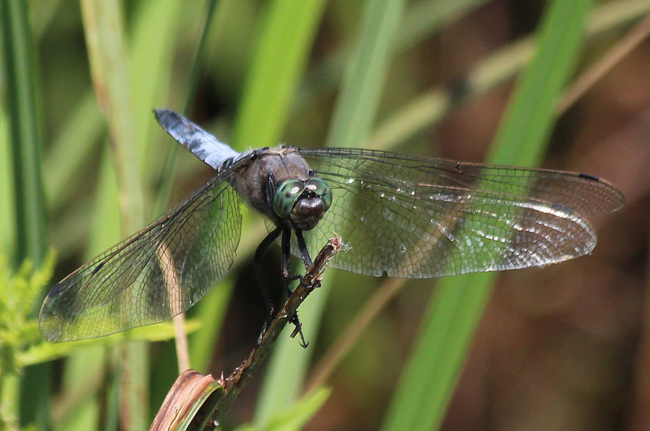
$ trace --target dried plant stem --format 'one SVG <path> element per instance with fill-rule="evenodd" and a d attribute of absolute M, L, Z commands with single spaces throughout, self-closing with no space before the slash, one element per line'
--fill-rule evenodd
<path fill-rule="evenodd" d="M 255 346 L 244 360 L 234 371 L 231 376 L 221 381 L 224 388 L 224 392 L 213 413 L 207 429 L 214 429 L 221 419 L 224 413 L 239 394 L 249 379 L 261 364 L 269 353 L 272 346 L 287 323 L 291 322 L 299 306 L 321 281 L 322 275 L 329 261 L 337 252 L 341 245 L 341 238 L 331 238 L 319 253 L 310 267 L 300 281 L 298 286 L 261 338 L 260 342 Z M 293 337 L 298 333 L 300 328 L 298 326 L 291 336 Z"/>

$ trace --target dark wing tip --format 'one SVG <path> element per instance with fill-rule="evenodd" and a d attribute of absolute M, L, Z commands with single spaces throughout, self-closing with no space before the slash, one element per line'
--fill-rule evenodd
<path fill-rule="evenodd" d="M 580 173 L 578 177 L 596 183 L 605 190 L 603 196 L 607 203 L 607 205 L 601 213 L 609 213 L 617 210 L 624 206 L 625 202 L 625 198 L 622 192 L 618 189 L 610 182 L 599 177 L 584 173 Z"/>
<path fill-rule="evenodd" d="M 593 181 L 597 182 L 601 182 L 602 181 L 599 177 L 592 175 L 584 173 L 579 173 L 579 177 Z"/>

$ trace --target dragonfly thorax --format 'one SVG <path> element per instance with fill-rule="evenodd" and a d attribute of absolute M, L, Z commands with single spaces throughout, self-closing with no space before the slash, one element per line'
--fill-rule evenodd
<path fill-rule="evenodd" d="M 250 158 L 238 167 L 231 183 L 237 192 L 248 205 L 271 219 L 276 226 L 283 226 L 301 230 L 313 229 L 329 208 L 332 201 L 332 195 L 331 190 L 323 180 L 316 177 L 314 172 L 300 155 L 295 147 L 280 147 L 254 150 Z"/>

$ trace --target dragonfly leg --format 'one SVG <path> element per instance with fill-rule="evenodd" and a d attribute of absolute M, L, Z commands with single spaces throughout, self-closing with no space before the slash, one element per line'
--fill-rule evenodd
<path fill-rule="evenodd" d="M 296 230 L 296 236 L 298 241 L 298 245 L 305 268 L 307 271 L 311 267 L 312 261 L 309 255 L 303 235 L 301 230 Z"/>
<path fill-rule="evenodd" d="M 275 305 L 271 297 L 270 291 L 264 278 L 260 265 L 260 261 L 265 251 L 277 238 L 282 232 L 282 228 L 279 227 L 267 235 L 265 239 L 261 242 L 256 250 L 253 260 L 255 271 L 263 298 L 267 307 L 267 315 L 265 321 L 258 339 L 258 345 L 261 341 L 262 337 L 266 331 L 267 328 L 275 316 Z"/>
<path fill-rule="evenodd" d="M 302 323 L 299 321 L 298 316 L 296 311 L 293 316 L 290 323 L 294 324 L 295 328 L 291 335 L 290 334 L 291 338 L 293 338 L 297 335 L 299 334 L 301 339 L 299 343 L 301 347 L 306 348 L 308 347 L 309 343 L 310 342 L 306 341 L 304 335 L 302 331 Z"/>
<path fill-rule="evenodd" d="M 283 282 L 288 296 L 289 296 L 293 293 L 290 286 L 290 282 L 297 278 L 291 276 L 290 248 L 291 230 L 287 229 L 282 232 L 282 241 L 281 245 L 282 253 L 281 261 L 282 273 Z"/>
<path fill-rule="evenodd" d="M 283 280 L 288 297 L 293 293 L 291 289 L 290 282 L 301 277 L 299 276 L 291 276 L 290 248 L 291 236 L 291 229 L 285 229 L 282 234 L 282 272 Z M 295 328 L 291 335 L 292 338 L 299 334 L 301 339 L 300 345 L 304 348 L 306 348 L 308 344 L 305 340 L 302 330 L 302 326 L 296 311 L 289 321 L 294 324 Z"/>
<path fill-rule="evenodd" d="M 283 280 L 288 297 L 293 293 L 293 290 L 291 289 L 290 282 L 301 279 L 301 275 L 291 275 L 290 250 L 290 238 L 291 232 L 287 231 L 285 235 L 283 232 L 282 243 L 282 272 Z M 311 264 L 305 267 L 308 270 Z"/>
<path fill-rule="evenodd" d="M 312 261 L 309 255 L 304 238 L 301 230 L 296 230 L 296 235 L 298 242 L 299 249 L 302 257 L 302 259 L 307 271 L 311 267 Z M 320 282 L 316 282 L 313 287 L 320 287 Z"/>

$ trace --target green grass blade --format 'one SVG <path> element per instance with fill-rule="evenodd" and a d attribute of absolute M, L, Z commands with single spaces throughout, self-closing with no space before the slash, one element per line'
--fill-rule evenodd
<path fill-rule="evenodd" d="M 152 181 L 154 168 L 160 165 L 161 160 L 155 156 L 160 154 L 160 142 L 153 143 L 152 132 L 160 130 L 151 111 L 159 106 L 166 98 L 166 91 L 169 87 L 166 83 L 170 81 L 174 44 L 178 31 L 180 11 L 183 3 L 179 0 L 150 0 L 140 3 L 131 33 L 129 53 L 129 71 L 131 94 L 131 110 L 134 116 L 133 123 L 137 125 L 134 138 L 140 149 L 139 159 L 142 164 L 145 181 Z"/>
<path fill-rule="evenodd" d="M 489 296 L 494 274 L 472 274 L 443 280 L 430 304 L 412 355 L 394 397 L 383 427 L 384 430 L 431 430 L 439 427 L 467 353 L 473 334 Z M 519 82 L 490 156 L 489 162 L 529 165 L 538 161 L 555 121 L 554 107 L 579 55 L 584 25 L 592 4 L 591 0 L 557 0 L 549 5 L 540 27 L 540 42 L 534 58 Z M 435 346 L 447 340 L 448 344 Z"/>
<path fill-rule="evenodd" d="M 14 212 L 16 232 L 14 263 L 16 267 L 29 258 L 34 264 L 34 269 L 38 269 L 43 261 L 46 252 L 45 237 L 45 216 L 41 168 L 41 148 L 38 113 L 36 74 L 34 63 L 35 55 L 28 18 L 27 3 L 23 0 L 3 0 L 0 4 L 0 24 L 6 96 L 6 111 L 9 123 L 13 169 L 13 180 Z M 45 364 L 25 369 L 21 381 L 20 403 L 16 402 L 15 406 L 20 409 L 21 424 L 35 423 L 42 427 L 46 422 L 48 414 L 49 385 L 43 385 L 47 380 L 49 367 Z"/>
<path fill-rule="evenodd" d="M 12 186 L 13 170 L 11 159 L 8 118 L 4 109 L 0 106 L 0 200 L 3 204 L 5 211 L 0 212 L 0 251 L 6 256 L 13 256 L 15 248 L 16 235 L 15 228 L 15 220 L 12 216 L 15 210 L 14 199 L 14 191 Z"/>
<path fill-rule="evenodd" d="M 587 0 L 574 1 L 557 0 L 550 5 L 541 29 L 539 43 L 535 56 L 518 83 L 514 93 L 512 102 L 508 105 L 502 125 L 495 139 L 495 144 L 488 156 L 488 161 L 493 163 L 512 164 L 531 166 L 539 163 L 556 120 L 556 107 L 562 91 L 572 74 L 580 54 L 585 27 L 593 1 Z"/>
<path fill-rule="evenodd" d="M 247 81 L 241 108 L 239 112 L 233 134 L 233 143 L 240 148 L 249 146 L 260 147 L 276 145 L 286 124 L 291 100 L 304 69 L 312 42 L 316 32 L 325 3 L 323 0 L 277 0 L 272 3 L 264 29 L 260 35 L 259 42 Z"/>
<path fill-rule="evenodd" d="M 355 147 L 367 141 L 373 126 L 382 89 L 388 69 L 388 63 L 391 57 L 394 40 L 405 2 L 394 0 L 387 1 L 371 1 L 368 6 L 358 46 L 343 77 L 342 88 L 342 93 L 336 107 L 330 132 L 327 142 L 327 146 L 346 147 Z"/>
<path fill-rule="evenodd" d="M 59 8 L 61 6 L 62 0 L 35 0 L 30 2 L 30 21 L 32 25 L 32 32 L 35 40 L 39 42 L 43 35 L 51 24 L 54 19 Z"/>
<path fill-rule="evenodd" d="M 266 431 L 297 431 L 303 429 L 305 426 L 322 407 L 325 403 L 331 393 L 331 389 L 324 388 L 320 388 L 305 395 L 295 402 L 291 409 L 284 411 L 270 420 L 268 426 L 263 429 Z M 237 428 L 235 431 L 256 431 L 261 428 L 247 424 Z"/>
<path fill-rule="evenodd" d="M 62 381 L 62 393 L 69 402 L 63 405 L 68 407 L 64 415 L 59 421 L 59 425 L 55 429 L 69 431 L 98 429 L 102 403 L 101 404 L 100 388 L 103 381 L 107 351 L 103 346 L 95 346 L 77 350 L 67 358 L 65 371 Z"/>
<path fill-rule="evenodd" d="M 213 21 L 217 11 L 217 7 L 220 3 L 216 0 L 208 0 L 206 4 L 205 22 L 198 46 L 196 55 L 190 71 L 185 93 L 183 109 L 183 113 L 187 113 L 189 109 L 193 106 L 196 99 L 196 91 L 198 87 L 200 75 L 207 55 L 207 48 L 210 30 L 213 25 Z"/>
<path fill-rule="evenodd" d="M 0 20 L 2 32 L 6 86 L 7 111 L 9 122 L 14 178 L 17 238 L 15 262 L 19 263 L 28 258 L 38 265 L 42 262 L 46 250 L 42 183 L 41 176 L 40 138 L 38 120 L 35 70 L 33 64 L 34 55 L 27 13 L 27 6 L 25 0 L 4 0 L 0 5 Z"/>

